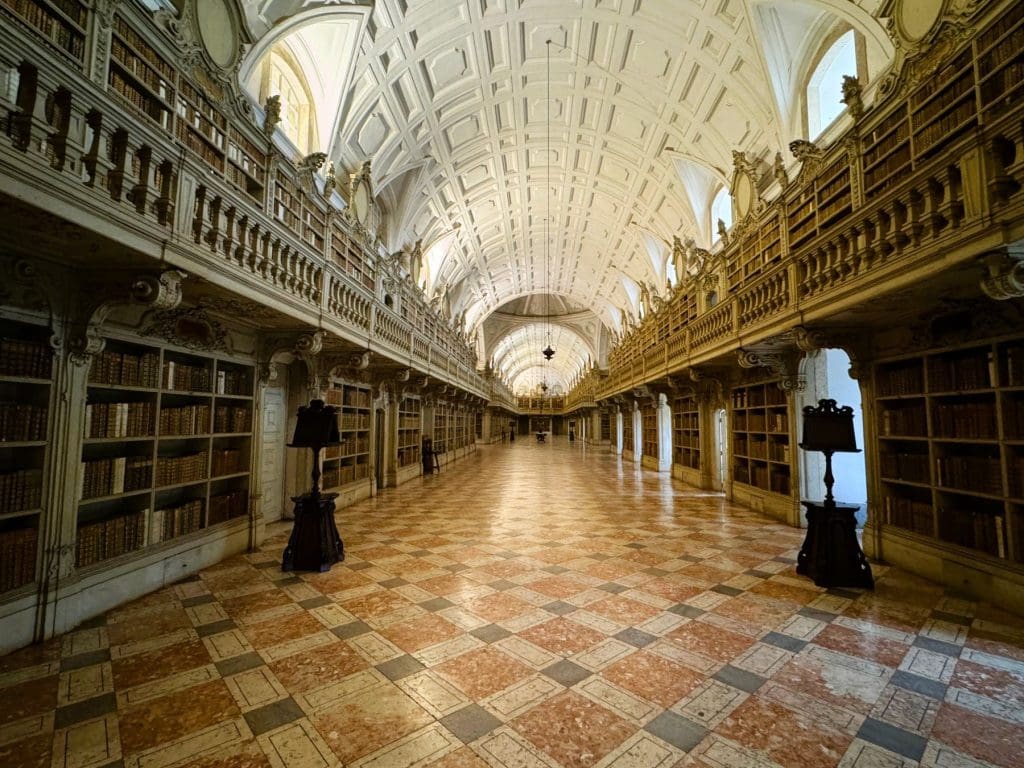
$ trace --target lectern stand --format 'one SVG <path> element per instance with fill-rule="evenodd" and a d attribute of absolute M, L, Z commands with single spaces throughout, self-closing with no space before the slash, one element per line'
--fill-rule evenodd
<path fill-rule="evenodd" d="M 337 407 L 325 405 L 322 400 L 311 400 L 308 406 L 299 406 L 295 434 L 289 447 L 310 447 L 313 453 L 312 491 L 292 498 L 295 503 L 295 522 L 282 559 L 282 571 L 304 570 L 325 572 L 338 562 L 344 560 L 344 548 L 334 520 L 336 493 L 320 494 L 320 450 L 326 446 L 338 445 L 340 441 L 337 419 Z"/>
<path fill-rule="evenodd" d="M 874 585 L 871 569 L 857 539 L 855 513 L 859 506 L 836 503 L 833 496 L 832 454 L 836 452 L 858 452 L 853 426 L 853 409 L 849 406 L 837 407 L 836 400 L 822 399 L 817 407 L 807 405 L 803 411 L 803 441 L 799 444 L 802 449 L 824 452 L 826 462 L 825 482 L 826 496 L 823 502 L 802 501 L 807 512 L 808 528 L 804 543 L 798 556 L 797 573 L 809 576 L 819 587 L 855 587 L 873 589 Z"/>

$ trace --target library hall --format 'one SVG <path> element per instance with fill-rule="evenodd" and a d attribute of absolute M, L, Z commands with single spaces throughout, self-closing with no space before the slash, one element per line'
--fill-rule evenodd
<path fill-rule="evenodd" d="M 1024 3 L 1019 0 L 0 0 L 0 768 L 1020 768 L 1024 753 Z"/>

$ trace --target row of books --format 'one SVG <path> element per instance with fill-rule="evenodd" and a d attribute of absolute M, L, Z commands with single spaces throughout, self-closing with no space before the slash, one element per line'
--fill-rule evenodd
<path fill-rule="evenodd" d="M 159 364 L 159 353 L 149 351 L 140 353 L 105 351 L 93 357 L 89 378 L 89 383 L 156 388 L 158 384 Z"/>
<path fill-rule="evenodd" d="M 210 371 L 208 365 L 192 365 L 167 359 L 163 364 L 162 379 L 162 384 L 165 389 L 175 391 L 209 392 L 211 388 Z"/>
<path fill-rule="evenodd" d="M 399 429 L 419 429 L 421 425 L 421 417 L 417 415 L 415 416 L 401 416 L 399 419 Z"/>
<path fill-rule="evenodd" d="M 1021 98 L 1019 91 L 1012 93 L 1017 86 L 1024 80 L 1024 61 L 1016 61 L 995 74 L 982 85 L 982 101 L 986 108 L 985 113 L 987 121 L 1002 114 Z"/>
<path fill-rule="evenodd" d="M 47 346 L 39 342 L 19 339 L 0 338 L 0 375 L 44 379 L 50 379 L 52 372 L 52 350 Z"/>
<path fill-rule="evenodd" d="M 914 138 L 915 148 L 918 154 L 933 147 L 952 135 L 974 117 L 976 113 L 974 99 L 968 99 L 940 119 L 928 125 L 922 130 L 915 132 Z"/>
<path fill-rule="evenodd" d="M 92 438 L 140 437 L 151 435 L 153 431 L 153 415 L 156 405 L 152 402 L 119 402 L 117 403 L 87 403 L 85 411 L 85 437 Z"/>
<path fill-rule="evenodd" d="M 213 525 L 231 519 L 248 515 L 248 490 L 237 490 L 229 493 L 211 496 L 210 501 L 209 519 L 208 524 Z"/>
<path fill-rule="evenodd" d="M 147 60 L 137 55 L 124 43 L 116 37 L 111 41 L 111 59 L 127 72 L 147 86 L 155 95 L 164 100 L 168 98 L 171 87 L 169 82 L 159 73 L 152 68 Z"/>
<path fill-rule="evenodd" d="M 111 69 L 109 75 L 110 84 L 114 91 L 127 101 L 130 105 L 147 116 L 159 123 L 162 128 L 169 129 L 171 120 L 171 113 L 160 101 L 134 83 L 123 76 L 115 69 Z M 145 180 L 140 179 L 144 184 Z"/>
<path fill-rule="evenodd" d="M 880 371 L 878 379 L 880 396 L 896 396 L 923 393 L 923 368 L 921 362 L 912 362 L 885 368 Z"/>
<path fill-rule="evenodd" d="M 886 157 L 881 163 L 866 171 L 864 175 L 865 183 L 865 192 L 881 192 L 894 185 L 902 179 L 902 173 L 908 166 L 910 162 L 910 150 L 909 143 L 903 145 L 896 151 Z M 889 392 L 884 394 L 901 394 L 899 393 Z"/>
<path fill-rule="evenodd" d="M 906 436 L 923 437 L 927 436 L 927 422 L 925 410 L 923 405 L 914 405 L 907 407 L 884 408 L 881 413 L 881 435 L 886 436 Z"/>
<path fill-rule="evenodd" d="M 887 523 L 919 534 L 930 536 L 934 536 L 934 515 L 931 503 L 912 498 L 894 495 L 885 495 L 883 499 L 883 509 Z"/>
<path fill-rule="evenodd" d="M 193 132 L 184 120 L 178 120 L 175 124 L 175 135 L 186 147 L 197 155 L 209 166 L 219 171 L 223 171 L 224 163 L 223 158 L 218 151 L 202 140 L 199 135 Z"/>
<path fill-rule="evenodd" d="M 1001 495 L 1003 491 L 1001 463 L 999 457 L 973 456 L 938 456 L 936 460 L 936 484 L 940 486 L 997 495 Z"/>
<path fill-rule="evenodd" d="M 369 464 L 365 462 L 354 464 L 348 464 L 329 469 L 323 473 L 323 488 L 329 488 L 336 487 L 369 477 Z"/>
<path fill-rule="evenodd" d="M 368 413 L 341 413 L 338 417 L 339 429 L 344 430 L 365 430 L 369 429 L 370 417 Z"/>
<path fill-rule="evenodd" d="M 225 369 L 218 369 L 216 377 L 216 393 L 220 394 L 252 396 L 252 380 L 250 372 L 245 370 Z"/>
<path fill-rule="evenodd" d="M 35 441 L 41 441 L 46 439 L 48 406 L 19 403 L 0 403 L 0 442 Z"/>
<path fill-rule="evenodd" d="M 759 387 L 733 390 L 731 397 L 733 409 L 753 408 L 766 406 L 786 405 L 786 394 L 772 385 L 768 385 L 764 387 Z"/>
<path fill-rule="evenodd" d="M 205 434 L 209 432 L 211 406 L 207 404 L 200 404 L 168 408 L 161 408 L 159 429 L 161 435 L 185 436 Z"/>
<path fill-rule="evenodd" d="M 0 531 L 0 592 L 5 592 L 32 582 L 35 578 L 38 535 L 37 529 L 33 527 Z"/>
<path fill-rule="evenodd" d="M 700 454 L 699 450 L 692 448 L 677 448 L 674 453 L 674 463 L 687 467 L 697 469 L 700 465 Z"/>
<path fill-rule="evenodd" d="M 884 451 L 880 453 L 880 469 L 883 479 L 901 480 L 926 484 L 930 483 L 929 462 L 929 457 L 927 453 L 898 452 Z"/>
<path fill-rule="evenodd" d="M 954 508 L 938 508 L 939 538 L 950 543 L 983 551 L 991 555 L 1002 558 L 1006 558 L 1005 519 L 1001 514 L 991 514 L 983 511 Z"/>
<path fill-rule="evenodd" d="M 141 548 L 145 542 L 145 517 L 148 510 L 142 510 L 102 521 L 78 526 L 76 546 L 76 566 L 82 568 Z"/>
<path fill-rule="evenodd" d="M 1007 386 L 1024 386 L 1024 346 L 1010 346 L 1005 349 L 1004 362 L 1006 373 L 1006 382 Z M 1024 80 L 1024 73 L 1022 73 L 1022 80 Z"/>
<path fill-rule="evenodd" d="M 251 422 L 251 408 L 247 406 L 232 406 L 218 405 L 214 412 L 214 433 L 240 433 L 249 431 Z"/>
<path fill-rule="evenodd" d="M 151 485 L 153 462 L 151 457 L 132 456 L 86 461 L 82 461 L 79 498 L 85 500 L 124 493 L 147 488 Z"/>
<path fill-rule="evenodd" d="M 997 386 L 998 380 L 994 353 L 982 351 L 969 356 L 959 356 L 955 358 L 935 358 L 929 361 L 929 391 L 934 392 L 944 392 L 991 388 Z"/>
<path fill-rule="evenodd" d="M 248 470 L 248 452 L 235 449 L 228 449 L 224 450 L 215 450 L 212 454 L 212 468 L 211 472 L 213 477 L 243 472 Z"/>
<path fill-rule="evenodd" d="M 933 419 L 936 435 L 949 438 L 974 439 L 994 439 L 997 434 L 995 406 L 990 402 L 963 402 L 961 403 L 940 403 L 933 410 Z"/>
<path fill-rule="evenodd" d="M 399 448 L 398 453 L 398 466 L 403 467 L 418 463 L 420 459 L 420 450 L 418 445 Z"/>
<path fill-rule="evenodd" d="M 181 505 L 155 510 L 152 517 L 151 526 L 150 543 L 157 543 L 175 538 L 198 530 L 202 527 L 203 500 L 197 499 Z"/>
<path fill-rule="evenodd" d="M 160 487 L 185 483 L 206 479 L 208 459 L 207 451 L 198 453 L 173 457 L 160 457 L 157 469 L 156 486 Z"/>
<path fill-rule="evenodd" d="M 24 469 L 0 474 L 0 513 L 37 509 L 41 506 L 42 484 L 42 471 L 38 469 Z"/>
<path fill-rule="evenodd" d="M 996 40 L 1015 27 L 1019 27 L 1024 19 L 1024 6 L 1016 3 L 1010 5 L 1008 10 L 994 23 L 978 36 L 978 47 L 982 49 L 989 47 Z M 1014 54 L 1024 46 L 1024 39 L 1013 50 Z M 1024 26 L 1018 30 L 1024 33 Z"/>
<path fill-rule="evenodd" d="M 84 56 L 84 36 L 80 30 L 71 26 L 62 18 L 53 13 L 46 5 L 35 0 L 3 0 L 4 4 L 10 8 L 29 24 L 39 30 L 43 35 L 79 60 Z M 82 10 L 68 4 L 68 9 L 72 11 L 71 16 L 76 19 L 83 18 L 80 14 Z M 77 22 L 81 25 L 85 22 Z"/>
<path fill-rule="evenodd" d="M 169 81 L 174 79 L 174 68 L 154 51 L 152 47 L 121 16 L 116 16 L 114 30 L 117 35 L 144 57 L 147 63 L 159 72 Z"/>

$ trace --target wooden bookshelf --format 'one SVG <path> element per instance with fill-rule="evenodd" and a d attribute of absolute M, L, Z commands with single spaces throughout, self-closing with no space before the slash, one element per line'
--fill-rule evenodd
<path fill-rule="evenodd" d="M 263 206 L 266 180 L 266 153 L 245 137 L 236 128 L 231 127 L 228 134 L 227 163 L 227 178 L 235 187 L 244 192 L 260 207 Z"/>
<path fill-rule="evenodd" d="M 371 396 L 368 386 L 333 380 L 327 394 L 327 403 L 339 407 L 338 422 L 341 444 L 325 451 L 323 462 L 323 488 L 329 489 L 342 487 L 369 477 L 369 452 L 371 409 Z"/>
<path fill-rule="evenodd" d="M 80 479 L 76 563 L 81 569 L 189 534 L 226 520 L 248 514 L 249 474 L 251 461 L 254 372 L 250 365 L 199 354 L 109 338 L 104 352 L 94 357 L 88 379 Z"/>
<path fill-rule="evenodd" d="M 901 104 L 865 134 L 862 157 L 865 197 L 869 198 L 873 195 L 880 193 L 894 185 L 909 172 L 911 164 L 910 133 L 910 126 L 905 102 Z"/>
<path fill-rule="evenodd" d="M 370 256 L 359 244 L 354 241 L 337 221 L 332 226 L 331 248 L 332 256 L 335 263 L 356 282 L 368 290 L 373 291 L 375 286 L 374 267 Z M 423 327 L 425 332 L 430 336 L 430 330 L 428 326 L 418 326 Z M 403 302 L 403 306 L 411 302 Z"/>
<path fill-rule="evenodd" d="M 645 404 L 641 409 L 642 449 L 642 455 L 652 457 L 657 459 L 659 455 L 657 420 L 657 410 L 654 405 Z"/>
<path fill-rule="evenodd" d="M 818 175 L 816 182 L 816 197 L 817 227 L 822 228 L 830 225 L 838 219 L 848 215 L 852 209 L 849 160 L 845 155 L 840 155 L 835 161 Z"/>
<path fill-rule="evenodd" d="M 974 41 L 982 120 L 987 123 L 999 117 L 1016 104 L 1024 95 L 1024 6 L 1016 2 L 988 28 L 976 37 Z"/>
<path fill-rule="evenodd" d="M 633 452 L 635 450 L 633 422 L 633 411 L 627 410 L 622 413 L 623 428 L 622 445 L 624 451 L 629 451 Z"/>
<path fill-rule="evenodd" d="M 115 20 L 112 32 L 108 82 L 111 89 L 125 100 L 136 110 L 166 129 L 170 129 L 173 116 L 176 74 L 174 67 L 167 61 L 118 15 Z"/>
<path fill-rule="evenodd" d="M 876 411 L 878 415 L 879 475 L 882 524 L 1005 560 L 1023 562 L 1024 478 L 1024 338 L 1011 338 L 935 350 L 926 354 L 879 362 L 876 366 Z"/>
<path fill-rule="evenodd" d="M 88 5 L 80 0 L 0 0 L 0 6 L 30 27 L 48 42 L 80 64 L 84 61 Z"/>
<path fill-rule="evenodd" d="M 432 445 L 435 453 L 444 453 L 450 450 L 449 442 L 451 423 L 451 406 L 446 403 L 440 402 L 435 405 L 434 412 L 433 434 Z"/>
<path fill-rule="evenodd" d="M 790 437 L 790 414 L 786 395 L 773 381 L 734 388 L 731 393 L 730 425 L 732 434 L 733 481 L 785 496 L 791 495 L 792 448 Z"/>
<path fill-rule="evenodd" d="M 399 467 L 414 465 L 420 462 L 421 456 L 421 402 L 419 397 L 406 397 L 402 399 L 399 406 L 397 432 L 397 461 Z"/>
<path fill-rule="evenodd" d="M 974 84 L 974 68 L 971 50 L 969 46 L 943 67 L 911 94 L 910 101 L 911 139 L 916 161 L 936 153 L 977 125 L 977 108 Z"/>
<path fill-rule="evenodd" d="M 52 350 L 48 343 L 49 330 L 45 327 L 4 320 L 0 325 L 0 596 L 36 581 L 40 514 L 43 505 L 46 444 L 49 439 L 49 415 L 53 361 Z"/>
<path fill-rule="evenodd" d="M 195 153 L 211 168 L 223 175 L 225 169 L 227 120 L 197 88 L 183 78 L 179 78 L 176 100 L 175 135 L 187 148 Z"/>
<path fill-rule="evenodd" d="M 693 469 L 700 469 L 700 446 L 699 409 L 696 399 L 691 395 L 675 397 L 671 403 L 673 427 L 673 463 Z"/>
<path fill-rule="evenodd" d="M 611 418 L 610 414 L 606 412 L 602 412 L 600 416 L 600 439 L 605 442 L 610 442 L 611 438 Z"/>
<path fill-rule="evenodd" d="M 787 214 L 788 246 L 791 251 L 808 241 L 816 232 L 816 194 L 813 186 L 808 186 L 795 194 L 787 203 Z"/>
<path fill-rule="evenodd" d="M 276 173 L 274 181 L 274 204 L 273 216 L 297 235 L 301 234 L 302 206 L 297 186 L 293 181 L 281 173 Z"/>

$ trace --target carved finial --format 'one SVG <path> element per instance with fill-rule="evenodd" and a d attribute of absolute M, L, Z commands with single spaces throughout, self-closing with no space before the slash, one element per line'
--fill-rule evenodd
<path fill-rule="evenodd" d="M 852 117 L 857 121 L 864 113 L 864 108 L 859 80 L 855 76 L 843 75 L 842 92 L 844 98 L 841 99 L 842 103 L 846 104 Z"/>
<path fill-rule="evenodd" d="M 337 185 L 336 173 L 334 163 L 330 162 L 326 173 L 323 194 L 325 198 L 330 198 Z"/>
<path fill-rule="evenodd" d="M 823 155 L 822 150 L 813 143 L 805 140 L 795 140 L 790 143 L 789 147 L 794 157 L 803 162 L 810 160 L 817 160 Z"/>
<path fill-rule="evenodd" d="M 263 132 L 268 138 L 272 137 L 274 132 L 281 121 L 281 104 L 279 95 L 269 96 L 264 106 L 264 117 Z"/>
<path fill-rule="evenodd" d="M 774 160 L 773 169 L 773 175 L 782 187 L 788 186 L 789 181 L 788 174 L 785 168 L 781 152 L 777 152 Z"/>
<path fill-rule="evenodd" d="M 721 218 L 717 218 L 717 230 L 718 234 L 724 245 L 728 245 L 729 241 L 728 231 L 724 222 Z"/>

